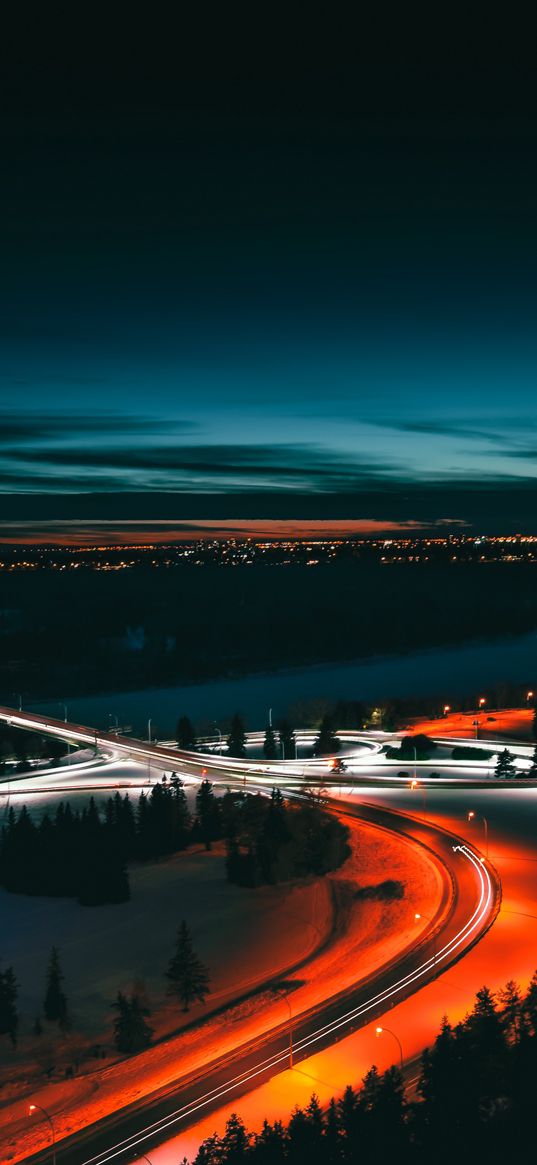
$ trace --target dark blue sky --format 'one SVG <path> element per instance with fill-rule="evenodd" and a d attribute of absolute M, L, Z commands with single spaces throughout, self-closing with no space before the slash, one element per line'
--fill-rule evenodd
<path fill-rule="evenodd" d="M 39 29 L 34 28 L 8 77 L 9 102 L 2 124 L 5 178 L 0 193 L 0 215 L 5 236 L 1 259 L 0 518 L 30 532 L 33 521 L 97 519 L 279 519 L 433 524 L 451 519 L 484 528 L 534 528 L 536 471 L 537 125 L 525 97 L 523 64 L 514 62 L 501 74 L 469 53 L 454 74 L 446 56 L 432 56 L 420 73 L 394 40 L 378 62 L 361 63 L 362 88 L 356 87 L 357 60 L 298 60 L 287 43 L 279 83 L 275 85 L 271 53 L 250 57 L 241 77 L 212 51 L 174 69 L 159 37 L 139 72 L 136 53 L 118 60 L 107 41 L 99 72 L 90 46 L 73 57 L 65 51 L 74 30 L 64 26 L 55 61 L 36 50 Z"/>

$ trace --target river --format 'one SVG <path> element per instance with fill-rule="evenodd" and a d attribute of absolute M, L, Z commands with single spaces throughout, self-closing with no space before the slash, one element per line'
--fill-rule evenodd
<path fill-rule="evenodd" d="M 401 656 L 386 656 L 352 662 L 322 665 L 179 686 L 107 693 L 88 697 L 66 698 L 68 720 L 103 728 L 114 723 L 117 716 L 120 725 L 131 725 L 136 733 L 146 735 L 149 717 L 153 736 L 163 739 L 172 736 L 178 716 L 186 714 L 199 724 L 224 721 L 237 710 L 244 714 L 249 728 L 261 728 L 266 722 L 270 705 L 274 720 L 287 713 L 290 705 L 303 700 L 322 699 L 361 699 L 368 702 L 394 696 L 437 694 L 448 702 L 454 696 L 486 688 L 503 681 L 526 683 L 537 689 L 537 631 L 527 635 L 417 652 Z M 57 702 L 26 707 L 58 718 L 63 711 Z"/>

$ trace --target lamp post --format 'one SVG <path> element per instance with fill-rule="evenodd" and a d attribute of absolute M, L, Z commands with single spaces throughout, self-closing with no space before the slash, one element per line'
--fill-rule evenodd
<path fill-rule="evenodd" d="M 486 817 L 482 814 L 480 815 L 484 826 L 485 840 L 485 852 L 487 860 L 489 855 L 488 826 L 488 821 Z M 476 818 L 476 813 L 473 811 L 469 811 L 467 814 L 467 820 L 470 822 Z"/>
<path fill-rule="evenodd" d="M 54 1125 L 51 1117 L 48 1111 L 38 1104 L 33 1103 L 29 1105 L 29 1113 L 30 1117 L 35 1111 L 41 1112 L 49 1123 L 51 1134 L 52 1160 L 53 1165 L 56 1165 L 56 1149 Z"/>
<path fill-rule="evenodd" d="M 108 713 L 108 718 L 115 721 L 116 734 L 117 734 L 119 729 L 119 726 L 118 715 Z"/>
<path fill-rule="evenodd" d="M 533 690 L 529 690 L 526 695 L 526 699 L 528 703 L 534 698 L 534 694 L 535 694 Z"/>
<path fill-rule="evenodd" d="M 58 702 L 59 707 L 63 708 L 64 714 L 64 723 L 67 723 L 67 705 L 63 702 Z M 67 739 L 67 760 L 68 766 L 70 763 L 70 743 Z"/>
<path fill-rule="evenodd" d="M 444 716 L 448 716 L 446 715 L 451 711 L 451 707 L 449 704 L 445 704 L 443 708 L 443 709 Z"/>
<path fill-rule="evenodd" d="M 375 1030 L 377 1038 L 385 1032 L 389 1034 L 393 1037 L 396 1042 L 398 1046 L 400 1058 L 400 1065 L 401 1073 L 403 1070 L 403 1052 L 401 1042 L 399 1038 L 396 1034 L 392 1029 L 380 1026 L 377 1026 Z"/>
<path fill-rule="evenodd" d="M 437 952 L 437 940 L 436 927 L 433 927 L 432 937 L 433 945 L 433 966 L 436 974 Z M 432 925 L 433 925 L 432 919 L 426 914 L 416 911 L 414 915 L 415 922 L 419 922 L 423 918 Z"/>
<path fill-rule="evenodd" d="M 219 742 L 219 753 L 221 756 L 222 750 L 222 735 L 221 731 L 217 725 L 215 720 L 214 724 L 217 734 L 218 732 Z"/>
<path fill-rule="evenodd" d="M 148 742 L 151 743 L 151 732 L 152 718 L 148 718 Z"/>
<path fill-rule="evenodd" d="M 287 992 L 282 991 L 275 987 L 273 989 L 276 995 L 286 1003 L 289 1013 L 289 1067 L 293 1069 L 293 1037 L 292 1022 L 293 1016 L 291 1006 Z"/>
<path fill-rule="evenodd" d="M 20 713 L 22 710 L 22 695 L 23 694 L 14 692 L 13 695 L 17 698 L 18 702 L 18 709 Z"/>
<path fill-rule="evenodd" d="M 423 795 L 423 808 L 425 812 L 427 808 L 426 791 L 425 786 L 421 785 L 419 781 L 415 778 L 411 780 L 409 787 L 412 791 L 421 790 Z"/>

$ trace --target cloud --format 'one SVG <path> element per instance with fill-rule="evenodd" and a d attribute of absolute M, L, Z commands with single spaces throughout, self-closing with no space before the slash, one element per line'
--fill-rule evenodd
<path fill-rule="evenodd" d="M 108 412 L 97 413 L 67 412 L 26 412 L 3 410 L 0 413 L 0 435 L 2 442 L 33 443 L 59 439 L 64 440 L 69 437 L 83 440 L 89 435 L 126 435 L 155 433 L 159 434 L 172 431 L 191 431 L 197 427 L 195 422 L 183 419 L 158 418 L 147 416 Z"/>
<path fill-rule="evenodd" d="M 304 487 L 317 491 L 336 491 L 360 488 L 364 483 L 397 477 L 397 468 L 359 455 L 343 454 L 311 444 L 213 444 L 133 444 L 125 446 L 92 443 L 80 447 L 72 443 L 67 446 L 4 449 L 0 464 L 0 484 L 15 487 L 18 479 L 22 490 L 47 481 L 49 489 L 84 489 L 90 481 L 92 489 L 115 488 L 119 491 L 134 488 L 196 490 L 201 486 L 240 492 L 257 487 L 277 490 Z"/>
<path fill-rule="evenodd" d="M 412 421 L 393 419 L 386 420 L 382 419 L 374 422 L 377 427 L 389 428 L 399 432 L 452 437 L 473 440 L 486 441 L 495 445 L 508 446 L 512 438 L 506 434 L 505 430 L 524 430 L 535 428 L 535 418 L 507 417 L 499 417 L 482 428 L 476 421 L 475 427 L 466 420 L 446 422 L 442 420 Z"/>

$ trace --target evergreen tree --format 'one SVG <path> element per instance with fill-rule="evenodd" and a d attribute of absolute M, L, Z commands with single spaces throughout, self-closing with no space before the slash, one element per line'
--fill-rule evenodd
<path fill-rule="evenodd" d="M 193 724 L 188 716 L 183 716 L 178 719 L 176 730 L 176 737 L 178 748 L 191 751 L 197 747 L 197 740 Z"/>
<path fill-rule="evenodd" d="M 319 733 L 314 743 L 313 750 L 313 756 L 320 756 L 329 755 L 338 751 L 340 744 L 339 740 L 335 734 L 333 720 L 331 714 L 325 714 L 322 720 Z"/>
<path fill-rule="evenodd" d="M 238 1165 L 246 1159 L 251 1139 L 241 1118 L 233 1112 L 226 1123 L 226 1129 L 223 1137 L 221 1143 L 223 1158 L 227 1165 Z"/>
<path fill-rule="evenodd" d="M 114 1040 L 118 1051 L 133 1054 L 141 1051 L 150 1046 L 153 1030 L 146 1022 L 145 1017 L 150 1014 L 149 1009 L 143 1006 L 138 996 L 134 994 L 129 998 L 118 991 L 117 999 L 112 1006 L 117 1009 L 118 1014 L 114 1022 Z"/>
<path fill-rule="evenodd" d="M 518 775 L 526 775 L 533 780 L 537 780 L 537 747 L 536 747 L 533 754 L 532 759 L 530 770 L 526 773 L 523 774 L 522 772 Z"/>
<path fill-rule="evenodd" d="M 522 998 L 519 986 L 514 980 L 509 980 L 498 994 L 500 1005 L 500 1016 L 504 1033 L 509 1044 L 519 1043 L 527 1031 L 527 1024 L 522 1006 Z"/>
<path fill-rule="evenodd" d="M 44 1013 L 47 1020 L 56 1021 L 63 1027 L 68 1027 L 68 1017 L 66 996 L 62 990 L 61 985 L 64 977 L 60 965 L 58 948 L 52 947 L 47 974 L 46 990 L 44 1002 Z"/>
<path fill-rule="evenodd" d="M 168 993 L 177 996 L 183 1006 L 183 1011 L 188 1011 L 191 1003 L 196 1001 L 203 1003 L 209 991 L 209 972 L 194 951 L 191 934 L 184 920 L 178 929 L 175 952 L 170 962 L 166 975 L 170 982 Z"/>
<path fill-rule="evenodd" d="M 336 1101 L 333 1097 L 329 1103 L 326 1118 L 324 1140 L 325 1160 L 327 1165 L 338 1165 L 342 1158 L 342 1140 L 340 1132 L 338 1112 Z"/>
<path fill-rule="evenodd" d="M 281 720 L 279 727 L 279 741 L 282 759 L 296 759 L 296 738 L 293 730 L 287 720 Z"/>
<path fill-rule="evenodd" d="M 266 726 L 263 748 L 264 755 L 267 760 L 274 760 L 277 756 L 277 750 L 275 733 L 271 724 Z"/>
<path fill-rule="evenodd" d="M 0 973 L 0 1035 L 8 1035 L 14 1047 L 17 1041 L 18 1017 L 17 1005 L 18 987 L 12 966 Z"/>
<path fill-rule="evenodd" d="M 191 821 L 184 784 L 176 774 L 172 773 L 170 780 L 171 792 L 171 824 L 173 851 L 185 848 L 188 842 L 191 826 Z"/>
<path fill-rule="evenodd" d="M 514 760 L 513 754 L 506 748 L 499 754 L 495 770 L 495 776 L 498 778 L 511 778 L 517 775 L 517 771 L 513 762 Z"/>
<path fill-rule="evenodd" d="M 244 758 L 246 755 L 246 738 L 244 721 L 238 712 L 233 717 L 231 723 L 231 728 L 227 743 L 227 751 L 229 756 L 237 758 Z"/>
<path fill-rule="evenodd" d="M 537 1037 L 537 970 L 533 975 L 524 999 L 523 1005 L 524 1013 L 529 1023 L 534 1037 Z"/>
<path fill-rule="evenodd" d="M 257 1165 L 282 1165 L 285 1160 L 285 1132 L 281 1121 L 276 1121 L 272 1126 L 265 1120 L 260 1134 L 255 1139 L 255 1149 L 253 1155 L 253 1159 Z"/>
<path fill-rule="evenodd" d="M 217 839 L 221 833 L 221 821 L 219 805 L 213 791 L 212 783 L 206 779 L 199 786 L 196 796 L 196 812 L 200 833 L 206 849 L 210 851 L 212 841 Z"/>

